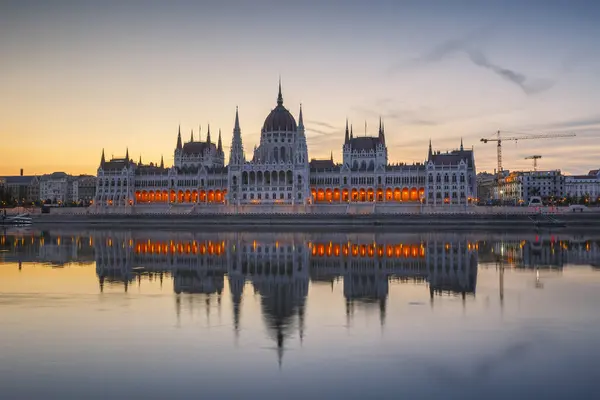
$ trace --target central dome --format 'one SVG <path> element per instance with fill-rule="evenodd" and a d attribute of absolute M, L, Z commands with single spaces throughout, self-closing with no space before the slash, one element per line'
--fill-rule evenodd
<path fill-rule="evenodd" d="M 295 120 L 291 113 L 283 106 L 283 100 L 281 90 L 281 83 L 279 86 L 279 92 L 277 101 L 277 105 L 266 118 L 263 127 L 263 132 L 285 131 L 288 132 L 296 132 L 297 128 L 297 125 Z"/>

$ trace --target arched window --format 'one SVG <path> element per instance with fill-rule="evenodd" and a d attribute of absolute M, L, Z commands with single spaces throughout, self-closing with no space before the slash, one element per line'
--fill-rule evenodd
<path fill-rule="evenodd" d="M 298 175 L 297 178 L 298 185 L 302 185 L 302 176 L 300 175 Z"/>
<path fill-rule="evenodd" d="M 273 151 L 273 157 L 275 158 L 273 158 L 275 162 L 279 162 L 279 148 L 277 147 L 275 147 Z"/>
<path fill-rule="evenodd" d="M 286 151 L 285 147 L 281 147 L 280 153 L 281 159 L 282 162 L 286 162 Z"/>

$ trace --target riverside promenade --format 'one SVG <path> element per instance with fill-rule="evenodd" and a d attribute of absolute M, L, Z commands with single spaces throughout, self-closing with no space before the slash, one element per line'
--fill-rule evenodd
<path fill-rule="evenodd" d="M 352 230 L 368 227 L 382 227 L 394 230 L 419 227 L 429 229 L 460 230 L 489 229 L 509 230 L 514 229 L 600 229 L 600 210 L 590 209 L 580 213 L 571 212 L 568 208 L 554 208 L 532 209 L 525 207 L 497 207 L 429 208 L 416 206 L 379 209 L 372 206 L 339 208 L 324 206 L 293 210 L 280 207 L 236 209 L 234 207 L 182 208 L 175 207 L 160 209 L 154 209 L 147 207 L 130 207 L 121 209 L 75 208 L 52 209 L 49 214 L 32 214 L 34 225 L 41 227 L 55 227 L 63 225 L 75 225 L 102 228 L 145 228 L 226 229 L 264 228 L 315 229 L 333 227 L 337 229 Z"/>

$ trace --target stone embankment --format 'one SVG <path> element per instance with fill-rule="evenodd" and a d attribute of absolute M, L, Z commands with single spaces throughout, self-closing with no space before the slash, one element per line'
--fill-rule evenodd
<path fill-rule="evenodd" d="M 430 229 L 460 230 L 481 229 L 506 229 L 563 228 L 600 229 L 600 212 L 550 214 L 528 213 L 440 213 L 378 214 L 207 214 L 69 214 L 43 214 L 33 216 L 34 224 L 41 228 L 65 225 L 101 228 L 157 228 L 214 229 L 226 228 L 230 229 L 257 228 L 284 228 L 297 229 L 334 227 L 338 229 L 353 230 L 366 227 L 383 227 L 395 230 L 420 227 Z"/>

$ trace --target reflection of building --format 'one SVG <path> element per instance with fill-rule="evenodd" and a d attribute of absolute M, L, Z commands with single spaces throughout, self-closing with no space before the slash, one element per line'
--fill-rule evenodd
<path fill-rule="evenodd" d="M 246 282 L 261 296 L 261 306 L 267 330 L 275 342 L 280 361 L 285 347 L 285 341 L 296 331 L 302 339 L 304 328 L 305 299 L 308 293 L 309 280 L 332 280 L 343 278 L 343 293 L 346 300 L 348 318 L 352 315 L 355 307 L 376 307 L 379 311 L 381 323 L 384 324 L 390 279 L 429 282 L 432 297 L 435 293 L 474 293 L 477 273 L 476 247 L 465 240 L 453 240 L 448 243 L 430 241 L 426 236 L 402 235 L 375 235 L 260 233 L 224 233 L 212 235 L 185 233 L 167 235 L 127 233 L 100 234 L 95 237 L 97 273 L 102 287 L 107 282 L 121 281 L 127 286 L 141 275 L 172 274 L 175 293 L 201 293 L 209 295 L 222 293 L 227 275 L 233 306 L 234 330 L 239 331 L 242 296 Z"/>
<path fill-rule="evenodd" d="M 106 160 L 103 151 L 97 174 L 97 204 L 104 206 L 179 204 L 234 205 L 267 204 L 304 205 L 316 203 L 378 202 L 396 204 L 407 202 L 417 203 L 421 201 L 434 205 L 455 204 L 466 204 L 476 197 L 475 166 L 473 149 L 464 149 L 461 139 L 460 149 L 445 153 L 433 150 L 430 142 L 428 156 L 411 165 L 389 163 L 384 126 L 381 120 L 376 136 L 355 136 L 347 123 L 342 146 L 343 159 L 341 164 L 335 164 L 333 159 L 309 161 L 302 107 L 299 112 L 297 121 L 284 105 L 280 85 L 276 105 L 267 116 L 261 129 L 260 142 L 247 161 L 243 145 L 239 117 L 236 111 L 229 157 L 227 166 L 220 131 L 216 143 L 211 140 L 210 126 L 204 141 L 198 136 L 196 141 L 192 130 L 189 141 L 184 142 L 179 128 L 174 154 L 174 166 L 166 169 L 162 160 L 158 163 L 133 162 L 127 150 L 125 157 Z"/>
<path fill-rule="evenodd" d="M 40 234 L 29 233 L 10 235 L 6 235 L 0 236 L 0 249 L 7 251 L 0 252 L 0 262 L 30 262 L 47 264 L 51 266 L 63 266 L 70 263 L 91 263 L 94 259 L 94 250 L 92 238 L 88 236 L 73 235 L 66 232 L 44 232 Z"/>

